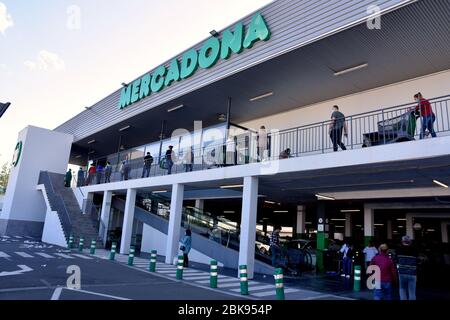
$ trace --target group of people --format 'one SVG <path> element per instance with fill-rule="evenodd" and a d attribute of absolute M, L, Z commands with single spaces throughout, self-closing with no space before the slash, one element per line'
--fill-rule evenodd
<path fill-rule="evenodd" d="M 374 300 L 392 300 L 394 287 L 399 286 L 399 295 L 401 300 L 416 300 L 417 267 L 418 261 L 418 254 L 409 236 L 403 236 L 400 248 L 396 249 L 394 257 L 388 253 L 389 248 L 387 244 L 381 244 L 378 250 L 371 244 L 365 249 L 366 255 L 366 262 L 368 266 L 373 265 L 378 267 L 380 271 L 380 282 L 374 284 L 377 286 L 374 291 Z"/>

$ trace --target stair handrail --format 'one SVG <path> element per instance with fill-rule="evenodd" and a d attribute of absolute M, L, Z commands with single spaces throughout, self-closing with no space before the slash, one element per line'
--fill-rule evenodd
<path fill-rule="evenodd" d="M 39 184 L 43 184 L 45 187 L 50 206 L 53 211 L 56 211 L 60 219 L 61 224 L 67 240 L 70 236 L 72 231 L 72 223 L 66 206 L 61 195 L 56 193 L 51 179 L 49 171 L 41 171 L 39 177 Z"/>

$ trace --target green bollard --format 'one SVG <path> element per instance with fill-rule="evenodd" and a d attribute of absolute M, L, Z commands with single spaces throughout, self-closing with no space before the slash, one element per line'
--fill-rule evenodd
<path fill-rule="evenodd" d="M 116 248 L 117 244 L 116 243 L 112 243 L 111 250 L 109 258 L 109 260 L 115 260 Z"/>
<path fill-rule="evenodd" d="M 216 260 L 211 260 L 210 267 L 210 287 L 213 288 L 217 288 L 218 284 L 218 264 Z"/>
<path fill-rule="evenodd" d="M 249 294 L 248 287 L 248 281 L 247 270 L 247 266 L 245 265 L 241 265 L 240 268 L 239 273 L 240 271 L 240 285 L 241 295 L 247 295 Z"/>
<path fill-rule="evenodd" d="M 156 250 L 152 250 L 151 253 L 149 268 L 149 271 L 152 272 L 156 272 L 157 253 L 157 251 Z"/>
<path fill-rule="evenodd" d="M 281 268 L 277 268 L 276 270 L 275 268 L 275 274 L 274 276 L 275 280 L 276 292 L 276 296 L 277 300 L 285 300 L 284 285 L 284 280 L 283 271 Z"/>
<path fill-rule="evenodd" d="M 83 252 L 84 246 L 84 238 L 82 237 L 81 236 L 79 242 L 79 246 L 78 250 L 79 252 Z"/>
<path fill-rule="evenodd" d="M 69 238 L 68 247 L 70 249 L 74 248 L 73 247 L 74 236 L 73 238 L 72 234 Z"/>
<path fill-rule="evenodd" d="M 184 259 L 184 257 L 183 256 L 179 256 L 178 259 L 177 268 L 176 277 L 178 280 L 182 280 L 183 278 Z"/>
<path fill-rule="evenodd" d="M 130 248 L 128 260 L 128 264 L 129 266 L 133 266 L 134 258 L 135 249 L 133 246 L 131 247 Z"/>
<path fill-rule="evenodd" d="M 96 240 L 92 240 L 91 243 L 90 250 L 90 254 L 93 255 L 95 254 L 96 246 Z"/>
<path fill-rule="evenodd" d="M 357 265 L 356 265 L 354 269 L 354 285 L 353 289 L 355 292 L 359 292 L 361 289 L 361 266 Z"/>

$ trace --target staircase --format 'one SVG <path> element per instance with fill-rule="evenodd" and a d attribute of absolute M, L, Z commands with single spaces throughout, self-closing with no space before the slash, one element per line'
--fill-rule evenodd
<path fill-rule="evenodd" d="M 103 246 L 101 239 L 99 239 L 97 227 L 97 222 L 89 214 L 83 214 L 80 208 L 72 189 L 64 187 L 64 175 L 46 172 L 41 172 L 40 176 L 39 183 L 44 185 L 46 190 L 50 205 L 52 210 L 57 212 L 67 241 L 72 234 L 75 244 L 79 243 L 80 236 L 84 238 L 84 246 L 89 247 L 92 240 L 96 240 L 96 244 L 97 248 L 102 248 Z"/>

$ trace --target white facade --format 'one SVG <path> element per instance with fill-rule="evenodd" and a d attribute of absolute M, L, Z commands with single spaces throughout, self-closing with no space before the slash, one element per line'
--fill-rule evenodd
<path fill-rule="evenodd" d="M 47 210 L 43 197 L 36 188 L 38 184 L 40 172 L 46 171 L 63 174 L 66 172 L 67 165 L 69 158 L 73 137 L 70 135 L 36 127 L 28 126 L 19 133 L 18 141 L 22 143 L 22 151 L 18 162 L 11 172 L 0 218 L 0 234 L 20 234 L 40 237 L 41 235 Z"/>

